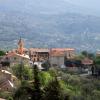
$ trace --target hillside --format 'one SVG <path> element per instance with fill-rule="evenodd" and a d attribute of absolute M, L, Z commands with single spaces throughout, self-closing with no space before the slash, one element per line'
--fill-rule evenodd
<path fill-rule="evenodd" d="M 34 2 L 31 2 L 31 0 L 29 0 L 30 2 L 26 1 L 28 0 L 23 0 L 25 1 L 23 6 L 20 6 L 24 3 L 20 0 L 16 1 L 9 0 L 5 1 L 5 0 L 0 3 L 0 47 L 3 48 L 10 48 L 17 47 L 17 44 L 16 44 L 20 36 L 25 40 L 26 47 L 72 47 L 77 49 L 78 50 L 90 50 L 95 51 L 95 50 L 100 48 L 99 41 L 100 35 L 100 27 L 99 29 L 100 23 L 100 18 L 95 16 L 90 15 L 84 14 L 79 13 L 83 10 L 77 11 L 78 7 L 74 6 L 68 3 L 66 5 L 65 2 L 61 2 L 61 0 L 55 0 L 55 2 L 49 0 L 50 3 L 49 3 L 45 0 L 42 0 L 44 1 L 40 3 L 40 1 L 38 0 Z M 46 4 L 52 4 L 52 6 L 50 5 L 48 5 Z M 12 4 L 15 3 L 15 5 Z M 57 6 L 54 5 L 57 4 Z"/>

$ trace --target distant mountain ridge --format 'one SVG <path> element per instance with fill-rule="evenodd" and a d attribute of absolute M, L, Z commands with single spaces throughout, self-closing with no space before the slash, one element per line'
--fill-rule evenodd
<path fill-rule="evenodd" d="M 99 42 L 100 36 L 100 18 L 98 17 L 85 14 L 78 13 L 78 11 L 74 12 L 72 5 L 68 4 L 67 8 L 66 7 L 65 4 L 66 6 L 65 2 L 61 2 L 61 0 L 54 0 L 55 2 L 48 0 L 52 3 L 55 3 L 51 6 L 49 7 L 48 6 L 47 4 L 51 4 L 44 0 L 43 4 L 39 4 L 40 0 L 35 0 L 37 1 L 33 3 L 34 0 L 33 0 L 31 4 L 31 0 L 28 1 L 30 1 L 27 5 L 28 0 L 24 0 L 26 5 L 20 6 L 24 3 L 23 2 L 19 0 L 18 1 L 14 0 L 17 2 L 15 5 L 12 5 L 14 1 L 13 2 L 9 2 L 13 0 L 7 0 L 6 5 L 4 2 L 0 3 L 0 47 L 3 48 L 16 48 L 17 46 L 17 42 L 20 36 L 25 40 L 26 47 L 50 47 L 48 48 L 55 47 L 70 47 L 75 48 L 78 50 L 88 50 L 95 51 L 95 50 L 100 48 Z M 53 5 L 55 5 L 56 2 L 57 4 L 57 8 Z M 63 6 L 65 6 L 61 9 L 59 9 Z M 10 9 L 15 8 L 12 10 Z M 77 9 L 77 7 L 74 8 Z M 48 9 L 45 8 L 47 7 Z M 69 10 L 67 9 L 68 8 L 69 8 Z"/>

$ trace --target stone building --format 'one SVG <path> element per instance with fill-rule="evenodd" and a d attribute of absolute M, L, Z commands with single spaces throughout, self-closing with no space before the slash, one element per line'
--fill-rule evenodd
<path fill-rule="evenodd" d="M 75 49 L 67 48 L 52 48 L 50 51 L 50 58 L 49 59 L 51 66 L 59 66 L 60 67 L 64 65 L 65 64 L 65 60 L 68 59 L 73 59 L 75 56 Z"/>
<path fill-rule="evenodd" d="M 75 49 L 71 48 L 52 48 L 50 51 L 51 53 L 54 52 L 52 53 L 56 52 L 55 53 L 57 52 L 60 53 L 58 52 L 63 53 L 64 56 L 68 59 L 73 59 L 75 56 Z"/>
<path fill-rule="evenodd" d="M 49 54 L 50 50 L 49 49 L 41 48 L 30 48 L 29 51 L 29 55 L 32 61 L 35 62 L 43 62 L 49 59 Z"/>

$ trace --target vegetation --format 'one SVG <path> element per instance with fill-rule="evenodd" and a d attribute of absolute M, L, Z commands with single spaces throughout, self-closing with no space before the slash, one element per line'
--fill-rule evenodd
<path fill-rule="evenodd" d="M 32 73 L 32 69 L 29 68 L 29 66 L 24 65 L 23 62 L 22 63 L 12 67 L 13 73 L 18 79 L 23 80 L 31 80 L 33 78 Z"/>
<path fill-rule="evenodd" d="M 62 70 L 62 71 L 57 68 L 49 68 L 48 70 L 44 71 L 39 71 L 37 66 L 35 65 L 34 64 L 33 69 L 28 66 L 24 65 L 23 61 L 22 63 L 19 64 L 13 67 L 12 66 L 12 71 L 15 76 L 19 79 L 21 84 L 18 85 L 16 89 L 12 92 L 8 93 L 0 92 L 0 97 L 2 97 L 8 100 L 95 100 L 99 100 L 100 96 L 100 81 L 99 79 L 92 76 L 86 77 L 79 76 L 78 74 L 74 74 L 67 72 L 69 71 Z M 100 64 L 96 62 L 99 58 L 97 57 L 95 57 L 95 63 L 99 65 Z"/>
<path fill-rule="evenodd" d="M 5 51 L 1 50 L 0 51 L 0 56 L 4 56 L 6 54 Z"/>

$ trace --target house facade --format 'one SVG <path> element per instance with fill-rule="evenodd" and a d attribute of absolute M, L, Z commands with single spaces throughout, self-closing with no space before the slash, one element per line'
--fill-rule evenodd
<path fill-rule="evenodd" d="M 49 59 L 51 66 L 59 66 L 60 67 L 64 65 L 65 63 L 65 59 L 73 59 L 75 56 L 75 49 L 67 48 L 52 48 L 50 51 L 50 58 Z"/>
<path fill-rule="evenodd" d="M 29 49 L 29 53 L 30 59 L 34 62 L 41 62 L 45 61 L 49 59 L 49 55 L 50 51 L 49 49 L 41 48 L 31 48 Z"/>
<path fill-rule="evenodd" d="M 62 54 L 56 53 L 58 54 L 51 54 L 50 56 L 50 60 L 49 58 L 51 66 L 52 67 L 56 67 L 56 66 L 60 67 L 60 66 L 64 65 L 64 55 Z"/>

